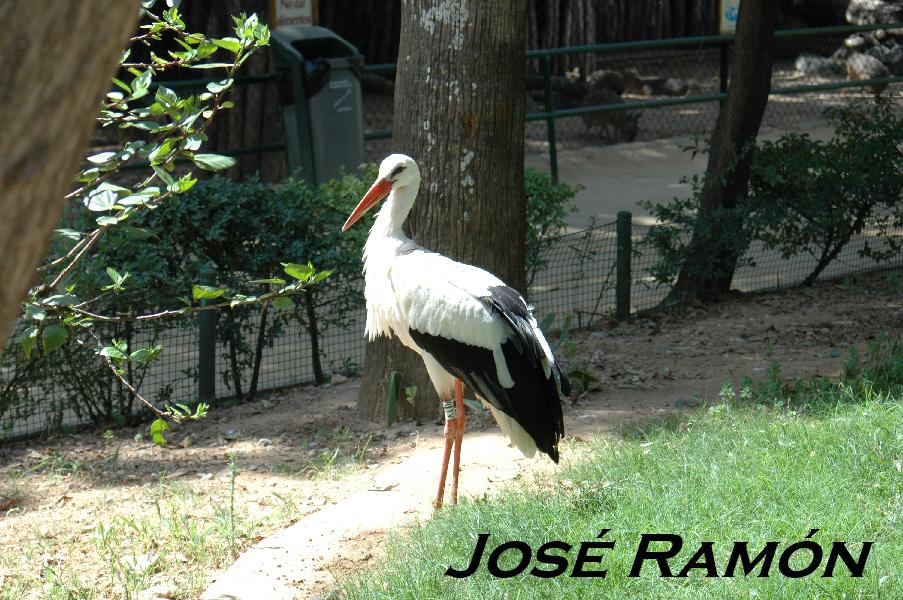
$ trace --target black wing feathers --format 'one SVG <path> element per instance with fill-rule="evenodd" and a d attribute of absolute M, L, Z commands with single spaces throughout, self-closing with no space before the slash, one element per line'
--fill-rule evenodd
<path fill-rule="evenodd" d="M 506 321 L 511 333 L 502 346 L 503 356 L 515 386 L 507 389 L 499 383 L 494 358 L 490 349 L 470 345 L 454 340 L 428 334 L 412 329 L 409 334 L 419 346 L 429 353 L 450 373 L 461 380 L 482 398 L 514 419 L 533 439 L 539 449 L 558 462 L 558 442 L 563 435 L 563 420 L 559 391 L 569 395 L 569 383 L 558 367 L 546 378 L 542 363 L 543 351 L 531 327 L 529 310 L 517 291 L 507 286 L 490 287 L 490 296 L 481 299 Z"/>

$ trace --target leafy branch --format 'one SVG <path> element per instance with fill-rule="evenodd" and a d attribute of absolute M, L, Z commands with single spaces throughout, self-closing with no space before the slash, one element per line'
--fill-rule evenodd
<path fill-rule="evenodd" d="M 329 271 L 318 271 L 311 265 L 283 264 L 290 281 L 277 277 L 253 282 L 271 284 L 271 290 L 262 294 L 243 294 L 198 283 L 192 286 L 191 297 L 178 298 L 182 305 L 139 314 L 98 309 L 135 284 L 139 290 L 143 274 L 126 271 L 110 263 L 100 268 L 110 279 L 92 286 L 90 272 L 110 249 L 104 240 L 113 231 L 149 238 L 155 234 L 131 224 L 138 215 L 154 211 L 198 183 L 191 168 L 217 172 L 234 166 L 234 158 L 202 152 L 210 125 L 219 113 L 234 106 L 228 97 L 240 69 L 252 54 L 269 43 L 269 29 L 253 14 L 233 17 L 233 36 L 218 38 L 188 32 L 174 0 L 166 1 L 170 8 L 159 13 L 152 12 L 153 0 L 144 1 L 146 22 L 120 57 L 120 73 L 102 102 L 97 120 L 99 127 L 133 131 L 129 141 L 86 157 L 72 191 L 65 196 L 72 204 L 69 211 L 89 215 L 87 227 L 70 226 L 57 229 L 56 254 L 39 269 L 42 281 L 31 290 L 24 304 L 25 329 L 17 340 L 27 360 L 38 353 L 46 357 L 70 341 L 83 348 L 90 346 L 123 387 L 158 417 L 150 429 L 154 441 L 162 443 L 168 420 L 175 422 L 203 417 L 207 409 L 203 404 L 192 411 L 179 403 L 160 410 L 140 394 L 124 367 L 132 363 L 145 364 L 159 356 L 163 346 L 129 349 L 127 341 L 115 339 L 105 342 L 95 326 L 99 323 L 131 324 L 165 319 L 208 310 L 230 309 L 273 302 L 276 307 L 289 308 L 294 305 L 287 296 L 307 289 L 329 275 Z M 171 88 L 153 82 L 160 73 L 177 69 L 198 69 L 216 74 L 202 91 L 181 96 Z M 137 178 L 121 176 L 126 167 L 145 168 L 145 174 Z M 130 60 L 135 48 L 148 47 L 148 59 Z M 164 55 L 158 54 L 160 46 L 171 47 Z"/>

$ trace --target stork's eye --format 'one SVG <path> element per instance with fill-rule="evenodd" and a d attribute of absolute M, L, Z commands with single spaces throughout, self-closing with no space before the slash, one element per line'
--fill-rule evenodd
<path fill-rule="evenodd" d="M 393 169 L 390 173 L 389 177 L 393 179 L 399 175 L 405 168 L 405 166 L 403 165 L 399 165 Z"/>

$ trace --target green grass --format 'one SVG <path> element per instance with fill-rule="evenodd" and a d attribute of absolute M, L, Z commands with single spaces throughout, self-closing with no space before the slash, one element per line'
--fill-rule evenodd
<path fill-rule="evenodd" d="M 574 457 L 551 478 L 506 491 L 494 499 L 468 500 L 439 512 L 432 521 L 392 537 L 385 565 L 347 580 L 335 594 L 352 598 L 526 598 L 903 598 L 903 423 L 899 384 L 903 379 L 903 351 L 896 345 L 889 352 L 872 349 L 872 358 L 880 357 L 870 367 L 848 364 L 848 376 L 841 383 L 820 379 L 790 385 L 782 382 L 776 364 L 765 382 L 743 381 L 738 392 L 726 384 L 720 403 L 626 432 L 623 441 L 573 447 L 566 454 Z M 534 550 L 549 540 L 571 542 L 569 575 L 581 540 L 593 540 L 602 528 L 611 528 L 605 539 L 617 541 L 602 563 L 588 566 L 609 570 L 606 579 L 561 577 L 541 579 L 524 574 L 507 579 L 491 578 L 485 566 L 490 551 L 506 540 L 525 540 Z M 704 541 L 712 541 L 719 574 L 723 572 L 734 541 L 748 541 L 753 555 L 768 541 L 780 542 L 769 577 L 744 576 L 704 578 L 700 569 L 686 578 L 662 578 L 653 562 L 646 562 L 640 577 L 627 578 L 642 533 L 679 533 L 684 539 L 683 551 L 668 563 L 676 574 Z M 788 579 L 778 572 L 778 557 L 789 544 L 802 540 L 813 527 L 821 530 L 812 538 L 825 550 L 825 557 L 813 576 Z M 851 578 L 841 562 L 831 578 L 821 577 L 832 541 L 875 541 L 862 578 Z M 449 564 L 460 569 L 469 563 L 478 532 L 491 534 L 479 571 L 460 581 L 442 575 Z M 500 561 L 505 569 L 518 562 L 511 551 Z M 854 542 L 849 548 L 856 557 L 861 546 Z"/>

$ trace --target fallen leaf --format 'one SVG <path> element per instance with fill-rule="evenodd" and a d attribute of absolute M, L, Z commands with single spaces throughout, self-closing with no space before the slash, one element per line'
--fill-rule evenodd
<path fill-rule="evenodd" d="M 0 497 L 0 511 L 4 511 L 8 510 L 13 507 L 21 504 L 21 498 L 15 497 Z"/>

